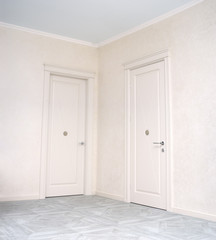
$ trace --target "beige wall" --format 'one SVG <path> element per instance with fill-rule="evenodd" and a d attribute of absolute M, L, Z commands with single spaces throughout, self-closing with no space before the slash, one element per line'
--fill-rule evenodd
<path fill-rule="evenodd" d="M 216 0 L 207 0 L 202 3 L 177 15 L 98 49 L 53 39 L 19 31 L 0 28 L 0 82 L 1 86 L 0 105 L 0 199 L 38 197 L 39 191 L 39 180 L 42 112 L 43 82 L 43 63 L 76 70 L 96 72 L 99 63 L 100 72 L 98 96 L 99 103 L 98 110 L 98 146 L 97 191 L 124 200 L 125 190 L 125 158 L 124 154 L 125 142 L 125 100 L 124 63 L 167 48 L 171 52 L 172 96 L 173 152 L 173 207 L 216 216 L 216 143 L 215 139 L 216 133 L 216 79 Z"/>
<path fill-rule="evenodd" d="M 124 154 L 125 142 L 125 85 L 123 64 L 160 50 L 169 49 L 171 56 L 171 62 L 172 86 L 171 90 L 172 100 L 173 148 L 173 207 L 199 213 L 216 215 L 216 109 L 216 13 L 216 0 L 207 0 L 202 3 L 168 19 L 102 47 L 99 50 L 99 80 L 98 146 L 98 172 L 97 191 L 103 194 L 107 194 L 119 198 L 124 198 L 125 192 L 125 158 Z"/>
<path fill-rule="evenodd" d="M 42 107 L 43 93 L 44 69 L 43 64 L 47 64 L 77 70 L 93 72 L 97 72 L 97 49 L 67 42 L 53 39 L 19 31 L 0 28 L 0 84 L 1 88 L 0 101 L 0 161 L 0 200 L 6 199 L 29 198 L 37 198 L 39 193 L 39 179 L 41 140 Z"/>

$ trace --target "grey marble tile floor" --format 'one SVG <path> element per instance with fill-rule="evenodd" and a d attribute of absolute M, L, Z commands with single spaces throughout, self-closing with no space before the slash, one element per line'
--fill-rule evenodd
<path fill-rule="evenodd" d="M 139 205 L 126 203 L 96 196 L 72 196 L 68 197 L 64 197 L 48 198 L 44 200 L 19 201 L 15 202 L 0 202 L 0 240 L 122 240 L 188 240 L 216 240 L 216 223 L 204 220 L 189 217 L 171 213 L 161 210 Z"/>

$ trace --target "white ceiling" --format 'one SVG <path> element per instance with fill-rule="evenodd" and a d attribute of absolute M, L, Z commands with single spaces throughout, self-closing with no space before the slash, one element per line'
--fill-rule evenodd
<path fill-rule="evenodd" d="M 94 43 L 99 43 L 129 30 L 167 13 L 186 4 L 197 2 L 197 0 L 0 0 L 0 22 L 7 23 L 33 29 L 54 34 L 62 35 L 62 36 Z"/>

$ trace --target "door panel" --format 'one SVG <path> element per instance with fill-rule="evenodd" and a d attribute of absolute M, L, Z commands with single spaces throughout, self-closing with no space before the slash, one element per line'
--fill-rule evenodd
<path fill-rule="evenodd" d="M 131 98 L 130 102 L 131 122 L 131 171 L 131 201 L 137 203 L 160 208 L 166 209 L 166 151 L 162 152 L 166 145 L 156 144 L 152 144 L 155 142 L 159 143 L 165 140 L 165 103 L 164 70 L 164 62 L 159 62 L 131 71 L 131 77 L 130 75 L 131 85 L 130 92 Z"/>
<path fill-rule="evenodd" d="M 79 144 L 85 140 L 85 81 L 77 79 L 58 76 L 51 76 L 51 93 L 50 100 L 49 123 L 49 137 L 48 166 L 47 181 L 46 196 L 55 196 L 68 195 L 83 194 L 84 162 L 84 145 Z"/>

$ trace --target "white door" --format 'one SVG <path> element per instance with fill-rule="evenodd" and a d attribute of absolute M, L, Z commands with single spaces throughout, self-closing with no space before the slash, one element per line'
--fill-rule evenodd
<path fill-rule="evenodd" d="M 130 111 L 131 115 L 130 124 L 130 155 L 131 162 L 130 183 L 130 193 L 131 201 L 136 203 L 163 209 L 166 209 L 166 164 L 165 119 L 165 66 L 164 61 L 145 66 L 131 71 L 130 80 Z"/>
<path fill-rule="evenodd" d="M 50 79 L 50 96 L 49 119 L 48 155 L 47 174 L 46 197 L 56 196 L 83 194 L 84 190 L 84 164 L 85 144 L 84 146 L 85 138 L 85 103 L 86 99 L 85 88 L 85 81 L 83 80 L 67 77 L 53 75 Z"/>

